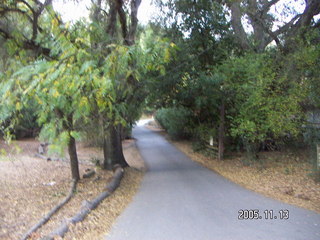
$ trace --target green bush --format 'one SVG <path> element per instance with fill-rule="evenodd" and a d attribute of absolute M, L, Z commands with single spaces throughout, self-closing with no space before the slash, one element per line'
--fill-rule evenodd
<path fill-rule="evenodd" d="M 193 120 L 192 122 L 193 115 L 191 111 L 185 108 L 181 107 L 175 107 L 171 108 L 163 108 L 157 111 L 155 117 L 156 119 L 160 124 L 168 133 L 172 138 L 176 139 L 183 138 L 187 138 L 191 137 L 192 133 L 193 125 Z"/>
<path fill-rule="evenodd" d="M 37 105 L 33 102 L 29 102 L 28 106 L 27 106 L 22 109 L 21 110 L 17 116 L 12 116 L 8 114 L 7 116 L 3 116 L 2 115 L 3 119 L 0 118 L 1 123 L 0 124 L 1 129 L 3 130 L 7 128 L 11 129 L 10 130 L 10 133 L 15 137 L 13 138 L 18 139 L 34 137 L 38 136 L 39 133 L 41 128 L 37 121 L 37 117 L 36 113 L 37 109 Z M 15 123 L 12 129 L 11 126 L 10 128 L 12 122 L 13 120 Z M 0 135 L 3 136 L 3 132 L 1 132 Z"/>

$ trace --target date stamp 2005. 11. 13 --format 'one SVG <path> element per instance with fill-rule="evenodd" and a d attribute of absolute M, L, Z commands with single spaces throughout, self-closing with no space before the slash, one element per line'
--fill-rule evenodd
<path fill-rule="evenodd" d="M 277 211 L 273 210 L 265 210 L 261 211 L 257 209 L 249 209 L 251 210 L 246 209 L 244 210 L 240 209 L 238 212 L 238 219 L 241 220 L 274 220 L 278 219 L 281 220 L 285 220 L 289 219 L 289 210 L 283 209 Z"/>

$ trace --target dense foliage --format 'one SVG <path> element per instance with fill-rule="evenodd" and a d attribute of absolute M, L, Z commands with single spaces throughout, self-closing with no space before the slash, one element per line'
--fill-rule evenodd
<path fill-rule="evenodd" d="M 103 147 L 105 158 L 102 166 L 111 169 L 115 164 L 126 165 L 122 154 L 121 139 L 127 135 L 144 108 L 160 109 L 155 116 L 174 138 L 192 137 L 205 146 L 211 138 L 215 139 L 219 146 L 219 158 L 222 159 L 225 146 L 242 148 L 255 153 L 260 149 L 276 149 L 282 144 L 306 138 L 306 142 L 315 142 L 319 138 L 309 133 L 316 133 L 319 126 L 309 117 L 312 112 L 319 111 L 320 105 L 319 79 L 320 73 L 319 21 L 315 17 L 320 11 L 320 4 L 315 0 L 304 1 L 305 11 L 299 14 L 291 5 L 284 9 L 283 16 L 271 11 L 273 7 L 281 7 L 282 1 L 199 1 L 183 0 L 155 1 L 163 9 L 157 21 L 146 26 L 138 26 L 137 12 L 141 1 L 93 1 L 89 20 L 83 20 L 70 24 L 65 24 L 53 9 L 50 1 L 5 1 L 0 4 L 0 81 L 0 116 L 2 132 L 8 139 L 22 128 L 35 133 L 41 128 L 40 137 L 50 142 L 53 150 L 63 152 L 63 147 L 68 146 L 70 158 L 77 165 L 75 141 L 84 136 L 97 139 Z"/>
<path fill-rule="evenodd" d="M 10 140 L 20 123 L 31 117 L 41 128 L 40 139 L 50 143 L 50 150 L 63 154 L 67 145 L 71 164 L 72 178 L 79 180 L 79 173 L 76 146 L 76 141 L 95 125 L 94 132 L 97 136 L 102 138 L 105 158 L 102 164 L 104 168 L 112 169 L 115 164 L 126 165 L 122 152 L 121 139 L 124 127 L 129 129 L 140 116 L 144 104 L 145 92 L 143 75 L 169 61 L 167 48 L 171 48 L 170 42 L 165 40 L 151 43 L 147 46 L 139 43 L 135 44 L 136 16 L 140 1 L 132 1 L 131 8 L 131 22 L 128 26 L 126 22 L 127 15 L 122 12 L 125 5 L 110 5 L 110 10 L 117 10 L 115 14 L 119 16 L 122 27 L 117 25 L 117 18 L 108 19 L 102 18 L 96 10 L 101 1 L 94 3 L 92 17 L 90 21 L 81 20 L 72 25 L 63 23 L 59 15 L 52 9 L 51 1 L 39 2 L 25 1 L 21 4 L 10 1 L 0 4 L 0 12 L 2 17 L 0 21 L 1 39 L 6 47 L 1 53 L 8 59 L 0 65 L 3 70 L 0 76 L 1 80 L 1 126 L 7 140 Z M 29 26 L 22 30 L 22 22 Z M 10 20 L 17 22 L 15 27 Z M 122 34 L 115 34 L 122 29 Z M 111 31 L 114 36 L 110 39 Z"/>
<path fill-rule="evenodd" d="M 167 74 L 163 77 L 154 79 L 162 89 L 149 97 L 156 100 L 154 106 L 168 107 L 168 109 L 161 109 L 159 121 L 167 129 L 174 129 L 182 134 L 187 132 L 204 144 L 208 144 L 210 136 L 214 136 L 222 147 L 219 151 L 224 152 L 224 142 L 228 142 L 228 148 L 238 147 L 254 153 L 260 149 L 267 150 L 274 150 L 289 142 L 301 142 L 303 134 L 307 139 L 306 129 L 310 127 L 314 133 L 319 126 L 309 122 L 308 115 L 314 111 L 319 111 L 319 49 L 319 34 L 318 23 L 312 17 L 319 13 L 319 5 L 311 1 L 305 3 L 305 15 L 299 15 L 294 11 L 284 12 L 295 8 L 291 5 L 282 13 L 292 17 L 292 21 L 282 22 L 282 27 L 275 30 L 276 21 L 280 22 L 281 16 L 271 12 L 271 6 L 282 7 L 281 2 L 268 3 L 261 1 L 227 1 L 225 6 L 213 1 L 200 1 L 196 3 L 189 1 L 172 0 L 166 2 L 158 1 L 160 6 L 164 9 L 164 18 L 158 23 L 162 28 L 161 34 L 175 40 L 178 50 L 175 60 L 177 64 L 167 66 Z M 185 128 L 176 128 L 176 122 L 186 122 L 185 117 L 178 113 L 172 116 L 172 109 L 178 109 L 182 107 L 190 110 L 193 114 Z M 253 32 L 247 31 L 239 20 L 242 16 L 248 19 L 247 24 L 253 26 Z M 231 15 L 229 20 L 224 16 Z M 261 15 L 257 15 L 259 8 Z M 173 136 L 178 135 L 174 131 Z"/>

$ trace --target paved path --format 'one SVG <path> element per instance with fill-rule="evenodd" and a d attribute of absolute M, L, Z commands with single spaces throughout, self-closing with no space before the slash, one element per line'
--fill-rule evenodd
<path fill-rule="evenodd" d="M 145 175 L 140 189 L 132 202 L 117 220 L 110 234 L 106 239 L 111 240 L 218 240 L 257 240 L 261 239 L 270 240 L 320 240 L 320 214 L 305 210 L 270 199 L 243 188 L 233 183 L 192 161 L 168 142 L 161 136 L 143 127 L 135 127 L 133 136 L 138 139 L 137 144 L 142 156 L 146 162 L 149 170 Z M 239 209 L 258 209 L 262 218 L 257 220 L 238 220 L 238 213 Z M 278 219 L 266 220 L 264 214 L 264 210 L 272 210 Z M 280 219 L 279 210 L 289 210 L 289 220 Z"/>

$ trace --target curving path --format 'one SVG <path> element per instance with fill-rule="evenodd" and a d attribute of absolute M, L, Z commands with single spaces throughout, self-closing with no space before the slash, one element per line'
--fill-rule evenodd
<path fill-rule="evenodd" d="M 149 169 L 144 178 L 140 189 L 132 202 L 117 220 L 106 239 L 111 240 L 195 240 L 297 240 L 320 240 L 320 214 L 299 208 L 270 199 L 241 187 L 192 161 L 158 134 L 140 126 L 135 128 L 133 133 L 140 151 Z M 262 219 L 252 220 L 238 220 L 238 213 L 239 209 L 258 209 Z M 272 210 L 277 219 L 265 219 L 264 210 Z M 280 219 L 279 210 L 289 210 L 289 219 Z"/>

